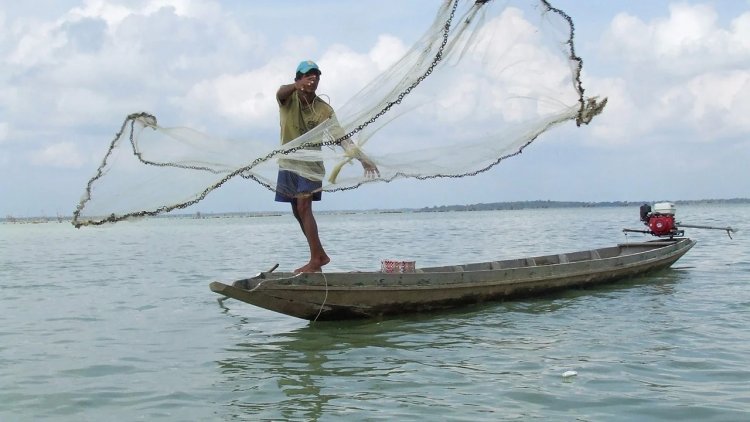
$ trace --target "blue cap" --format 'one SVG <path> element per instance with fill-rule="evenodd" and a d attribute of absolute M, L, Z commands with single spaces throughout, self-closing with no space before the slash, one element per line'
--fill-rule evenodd
<path fill-rule="evenodd" d="M 314 69 L 319 71 L 319 69 L 318 65 L 314 62 L 310 60 L 306 60 L 301 62 L 298 66 L 296 71 L 301 73 L 304 74 Z"/>

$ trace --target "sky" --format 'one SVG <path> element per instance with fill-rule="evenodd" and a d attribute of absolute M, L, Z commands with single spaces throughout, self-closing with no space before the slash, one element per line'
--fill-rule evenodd
<path fill-rule="evenodd" d="M 148 110 L 174 126 L 187 126 L 217 134 L 266 133 L 277 142 L 278 114 L 273 96 L 280 83 L 290 83 L 295 65 L 302 59 L 314 59 L 334 77 L 322 80 L 319 91 L 334 93 L 339 104 L 388 58 L 388 45 L 412 45 L 431 22 L 439 0 L 318 1 L 276 0 L 36 0 L 30 1 L 0 0 L 0 216 L 71 215 L 126 115 Z M 583 83 L 588 95 L 608 98 L 607 109 L 588 126 L 576 127 L 574 122 L 544 134 L 523 153 L 478 176 L 453 180 L 402 180 L 385 184 L 370 184 L 356 190 L 326 194 L 316 210 L 387 209 L 530 200 L 575 201 L 642 201 L 749 198 L 750 190 L 750 0 L 659 1 L 645 0 L 550 0 L 575 20 L 577 53 L 584 61 Z M 233 181 L 216 191 L 194 209 L 203 212 L 285 211 L 288 205 L 273 203 L 273 194 L 247 181 Z M 335 69 L 344 67 L 364 70 L 353 75 Z"/>

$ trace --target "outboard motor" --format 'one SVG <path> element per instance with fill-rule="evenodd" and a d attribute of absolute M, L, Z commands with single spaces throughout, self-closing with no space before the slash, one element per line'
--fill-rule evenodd
<path fill-rule="evenodd" d="M 677 229 L 675 218 L 675 204 L 667 202 L 655 203 L 653 209 L 647 204 L 643 204 L 640 208 L 640 213 L 641 219 L 649 228 L 651 234 L 661 237 L 666 236 L 670 237 L 683 235 L 684 231 Z"/>
<path fill-rule="evenodd" d="M 730 239 L 736 230 L 730 227 L 717 227 L 698 225 L 691 225 L 680 223 L 675 220 L 675 205 L 669 202 L 655 203 L 653 208 L 647 204 L 640 205 L 640 219 L 648 228 L 648 230 L 622 229 L 624 233 L 633 232 L 648 234 L 659 237 L 667 237 L 671 238 L 684 236 L 684 232 L 683 228 L 688 227 L 692 228 L 721 230 L 726 231 Z"/>

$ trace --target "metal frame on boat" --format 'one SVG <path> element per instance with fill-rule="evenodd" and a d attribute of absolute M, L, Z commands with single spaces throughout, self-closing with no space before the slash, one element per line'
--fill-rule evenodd
<path fill-rule="evenodd" d="M 695 245 L 695 241 L 688 238 L 675 238 L 633 243 L 625 243 L 610 247 L 567 253 L 460 265 L 420 268 L 408 273 L 364 272 L 289 273 L 268 271 L 251 278 L 236 281 L 231 285 L 215 282 L 210 283 L 210 289 L 216 293 L 267 309 L 307 320 L 338 320 L 382 317 L 392 315 L 432 311 L 491 301 L 534 296 L 576 286 L 590 286 L 636 276 L 669 267 Z"/>

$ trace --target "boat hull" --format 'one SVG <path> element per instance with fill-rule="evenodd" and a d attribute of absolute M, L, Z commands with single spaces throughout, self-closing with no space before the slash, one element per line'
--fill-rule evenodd
<path fill-rule="evenodd" d="M 596 285 L 641 275 L 669 267 L 695 245 L 695 240 L 685 239 L 623 244 L 613 247 L 568 253 L 462 265 L 425 268 L 413 273 L 392 273 L 370 272 L 293 274 L 289 273 L 262 273 L 255 277 L 236 281 L 231 285 L 215 282 L 209 284 L 212 291 L 247 303 L 295 317 L 311 320 L 337 320 L 371 318 L 410 313 L 427 312 L 486 302 L 536 296 L 567 288 Z"/>

